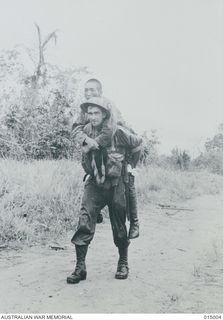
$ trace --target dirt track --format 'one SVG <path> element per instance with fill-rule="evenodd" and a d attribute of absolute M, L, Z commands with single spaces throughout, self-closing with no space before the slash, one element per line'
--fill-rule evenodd
<path fill-rule="evenodd" d="M 65 243 L 66 249 L 56 251 L 49 248 L 34 248 L 21 251 L 0 250 L 0 286 L 1 292 L 0 313 L 14 313 L 18 312 L 27 313 L 198 313 L 223 312 L 223 195 L 201 197 L 180 205 L 194 209 L 194 211 L 181 211 L 161 209 L 155 206 L 146 208 L 140 215 L 141 227 L 140 239 L 132 240 L 129 251 L 130 274 L 128 280 L 115 280 L 114 276 L 118 257 L 116 248 L 113 244 L 109 221 L 97 226 L 96 235 L 89 249 L 87 260 L 88 279 L 76 285 L 67 285 L 66 277 L 72 270 L 74 263 L 74 249 L 69 240 L 71 235 L 69 235 Z"/>

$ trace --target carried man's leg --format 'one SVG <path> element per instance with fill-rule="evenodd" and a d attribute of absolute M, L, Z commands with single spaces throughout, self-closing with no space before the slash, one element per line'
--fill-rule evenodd
<path fill-rule="evenodd" d="M 137 198 L 135 186 L 135 177 L 131 174 L 133 173 L 129 173 L 128 191 L 128 196 L 129 206 L 128 204 L 129 214 L 130 223 L 129 236 L 128 234 L 129 239 L 133 239 L 139 237 L 139 223 L 137 205 Z"/>

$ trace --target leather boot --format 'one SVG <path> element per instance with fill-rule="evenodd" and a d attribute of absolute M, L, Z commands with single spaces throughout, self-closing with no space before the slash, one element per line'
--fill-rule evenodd
<path fill-rule="evenodd" d="M 129 271 L 128 264 L 128 247 L 120 247 L 122 248 L 118 248 L 119 252 L 119 259 L 117 269 L 117 273 L 116 271 L 115 278 L 118 279 L 126 279 L 128 276 Z"/>
<path fill-rule="evenodd" d="M 128 238 L 131 239 L 133 239 L 139 237 L 139 223 L 137 219 L 137 221 L 135 220 L 130 220 L 130 226 Z"/>
<path fill-rule="evenodd" d="M 81 246 L 75 245 L 76 251 L 76 266 L 74 271 L 71 275 L 67 277 L 67 283 L 72 284 L 78 283 L 82 280 L 85 280 L 87 276 L 85 261 L 86 253 L 87 255 L 88 246 L 86 245 Z"/>
<path fill-rule="evenodd" d="M 103 216 L 100 212 L 97 217 L 97 224 L 99 224 L 103 222 Z"/>

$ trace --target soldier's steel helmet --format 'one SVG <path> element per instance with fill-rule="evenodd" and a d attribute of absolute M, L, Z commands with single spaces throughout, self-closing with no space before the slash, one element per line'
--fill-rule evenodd
<path fill-rule="evenodd" d="M 106 114 L 107 118 L 109 118 L 111 114 L 111 103 L 107 98 L 103 97 L 93 97 L 91 98 L 80 105 L 80 109 L 81 108 L 83 112 L 87 113 L 88 111 L 88 107 L 91 106 L 96 106 L 102 109 Z"/>

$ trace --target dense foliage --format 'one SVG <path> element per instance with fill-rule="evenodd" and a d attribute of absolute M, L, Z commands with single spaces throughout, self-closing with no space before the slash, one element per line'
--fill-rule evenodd
<path fill-rule="evenodd" d="M 76 151 L 75 146 L 71 138 L 70 131 L 72 120 L 77 112 L 80 99 L 79 87 L 82 75 L 86 72 L 86 68 L 71 70 L 62 70 L 54 66 L 48 66 L 47 71 L 45 70 L 44 76 L 37 78 L 34 73 L 31 77 L 22 62 L 22 53 L 15 48 L 14 50 L 3 52 L 0 56 L 0 64 L 3 71 L 0 80 L 1 89 L 0 92 L 1 101 L 0 118 L 1 123 L 0 134 L 0 156 L 21 159 L 26 158 L 41 159 L 45 158 L 52 159 L 67 158 L 73 155 Z"/>

